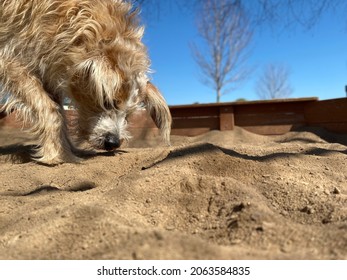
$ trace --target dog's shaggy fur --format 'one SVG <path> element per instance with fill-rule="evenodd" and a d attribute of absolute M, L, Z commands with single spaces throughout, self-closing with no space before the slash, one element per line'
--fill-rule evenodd
<path fill-rule="evenodd" d="M 46 164 L 55 164 L 68 161 L 76 161 L 80 152 L 73 144 L 67 134 L 67 127 L 62 106 L 64 96 L 70 97 L 76 105 L 79 116 L 78 127 L 80 136 L 88 140 L 95 148 L 110 150 L 117 148 L 123 140 L 130 138 L 127 129 L 127 116 L 140 107 L 145 105 L 162 133 L 165 140 L 169 142 L 171 119 L 168 107 L 159 92 L 149 81 L 148 75 L 150 63 L 145 46 L 141 41 L 144 29 L 139 26 L 137 12 L 132 10 L 130 3 L 118 0 L 2 0 L 0 4 L 0 94 L 10 94 L 3 109 L 8 112 L 14 109 L 18 110 L 23 120 L 32 124 L 32 132 L 40 138 L 35 156 L 36 160 Z"/>

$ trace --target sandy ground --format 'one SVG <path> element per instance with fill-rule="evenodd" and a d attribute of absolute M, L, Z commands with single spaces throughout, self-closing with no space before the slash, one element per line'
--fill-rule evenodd
<path fill-rule="evenodd" d="M 27 136 L 11 130 L 2 128 L 0 132 L 0 259 L 347 259 L 347 137 L 328 133 L 318 129 L 307 131 L 291 132 L 283 136 L 269 137 L 255 135 L 238 128 L 230 132 L 213 131 L 198 137 L 172 137 L 173 146 L 165 147 L 155 138 L 144 141 L 136 141 L 116 154 L 102 153 L 79 164 L 63 164 L 52 168 L 28 161 L 25 156 Z M 23 155 L 22 163 L 9 161 L 19 154 Z"/>

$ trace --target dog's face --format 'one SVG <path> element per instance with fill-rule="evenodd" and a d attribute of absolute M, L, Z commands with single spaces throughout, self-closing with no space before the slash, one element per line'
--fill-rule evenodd
<path fill-rule="evenodd" d="M 144 29 L 138 25 L 136 12 L 132 13 L 130 4 L 120 1 L 113 2 L 108 5 L 101 5 L 97 7 L 103 10 L 96 13 L 85 8 L 78 13 L 76 17 L 81 16 L 82 21 L 76 21 L 77 25 L 83 22 L 72 41 L 72 46 L 69 51 L 69 58 L 72 64 L 68 74 L 71 79 L 69 83 L 70 95 L 76 102 L 79 112 L 79 129 L 82 136 L 88 140 L 95 148 L 110 150 L 119 147 L 123 140 L 127 140 L 130 136 L 127 130 L 127 117 L 133 112 L 141 107 L 146 107 L 157 125 L 161 130 L 164 139 L 168 142 L 171 126 L 171 116 L 167 105 L 159 91 L 148 81 L 147 73 L 150 65 L 146 47 L 142 43 Z M 87 23 L 83 21 L 86 15 L 90 14 Z"/>
<path fill-rule="evenodd" d="M 158 90 L 148 80 L 147 76 L 144 72 L 126 73 L 114 66 L 109 60 L 104 57 L 100 57 L 85 61 L 77 67 L 70 86 L 71 90 L 71 94 L 75 100 L 79 111 L 79 129 L 83 138 L 88 140 L 94 148 L 108 150 L 113 150 L 119 147 L 125 139 L 125 142 L 131 137 L 127 129 L 127 119 L 130 114 L 141 108 L 145 107 L 148 109 L 156 124 L 162 131 L 164 139 L 169 143 L 169 137 L 171 125 L 171 118 L 169 110 L 163 98 Z"/>

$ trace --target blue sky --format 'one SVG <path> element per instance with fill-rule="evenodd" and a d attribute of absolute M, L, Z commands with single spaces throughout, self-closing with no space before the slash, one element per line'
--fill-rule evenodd
<path fill-rule="evenodd" d="M 291 71 L 289 81 L 294 90 L 292 97 L 310 97 L 314 96 L 324 99 L 338 98 L 346 96 L 344 88 L 347 83 L 347 44 L 346 20 L 342 17 L 329 14 L 323 17 L 310 31 L 299 27 L 280 30 L 265 24 L 254 30 L 249 61 L 249 66 L 254 69 L 249 78 L 242 83 L 237 89 L 222 97 L 221 102 L 227 102 L 234 101 L 239 98 L 244 98 L 248 100 L 259 100 L 255 92 L 255 84 L 267 63 L 281 63 L 287 65 Z M 146 30 L 144 41 L 148 48 L 152 62 L 152 69 L 156 72 L 152 74 L 153 81 L 161 90 L 169 105 L 200 103 L 213 103 L 216 99 L 214 91 L 200 82 L 199 68 L 193 59 L 189 44 L 199 40 L 195 25 L 195 19 L 193 14 L 173 6 L 161 12 L 159 17 L 154 16 L 147 20 L 146 13 L 143 13 Z"/>

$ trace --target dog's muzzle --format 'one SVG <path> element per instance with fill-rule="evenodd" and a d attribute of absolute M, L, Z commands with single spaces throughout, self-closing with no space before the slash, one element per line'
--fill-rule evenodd
<path fill-rule="evenodd" d="M 104 145 L 104 149 L 108 151 L 110 151 L 119 148 L 121 144 L 121 141 L 118 136 L 112 134 L 108 134 L 105 136 Z"/>

